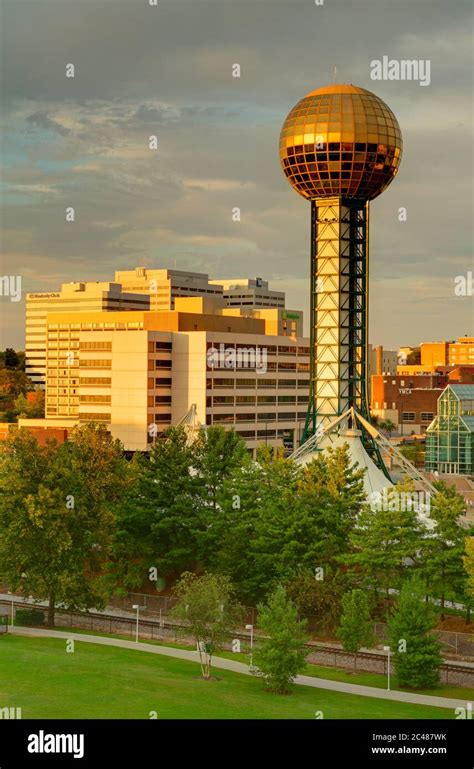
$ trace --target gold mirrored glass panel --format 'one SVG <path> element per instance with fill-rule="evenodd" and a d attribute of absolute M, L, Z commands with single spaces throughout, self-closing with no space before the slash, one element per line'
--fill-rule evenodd
<path fill-rule="evenodd" d="M 373 199 L 384 190 L 396 175 L 401 159 L 403 146 L 400 128 L 393 112 L 380 98 L 365 89 L 350 85 L 333 85 L 316 90 L 300 100 L 290 112 L 282 128 L 280 136 L 280 158 L 284 172 L 291 184 L 299 194 L 308 199 L 323 197 L 342 196 L 367 200 Z"/>

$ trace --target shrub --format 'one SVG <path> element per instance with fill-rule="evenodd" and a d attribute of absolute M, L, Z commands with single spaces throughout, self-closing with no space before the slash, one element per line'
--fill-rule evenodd
<path fill-rule="evenodd" d="M 28 626 L 36 626 L 44 624 L 45 615 L 43 611 L 36 609 L 17 609 L 15 613 L 15 624 L 19 625 Z"/>

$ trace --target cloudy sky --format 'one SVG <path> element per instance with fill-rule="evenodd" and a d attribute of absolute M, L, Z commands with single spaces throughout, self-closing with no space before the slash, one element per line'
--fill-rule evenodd
<path fill-rule="evenodd" d="M 289 307 L 307 309 L 309 278 L 309 204 L 291 190 L 278 164 L 278 135 L 286 114 L 304 94 L 334 80 L 360 85 L 376 92 L 396 113 L 404 136 L 404 154 L 398 178 L 371 206 L 371 342 L 389 347 L 473 334 L 473 298 L 454 296 L 454 278 L 472 270 L 472 3 L 466 0 L 326 0 L 319 6 L 312 0 L 160 0 L 152 7 L 147 0 L 0 0 L 2 59 L 1 131 L 2 191 L 2 275 L 22 275 L 23 291 L 54 290 L 64 281 L 113 279 L 114 270 L 141 265 L 209 272 L 213 278 L 261 275 L 287 294 Z M 381 58 L 431 60 L 431 84 L 370 80 L 370 61 Z M 23 346 L 24 304 L 0 296 L 3 346 Z M 76 222 L 66 223 L 65 208 L 74 206 Z M 158 151 L 148 149 L 149 135 L 158 136 Z M 231 213 L 234 206 L 241 208 L 241 222 L 233 222 Z M 398 208 L 407 208 L 407 222 L 398 222 Z M 65 77 L 68 63 L 75 65 L 75 78 Z M 235 62 L 241 66 L 241 78 L 231 77 Z"/>

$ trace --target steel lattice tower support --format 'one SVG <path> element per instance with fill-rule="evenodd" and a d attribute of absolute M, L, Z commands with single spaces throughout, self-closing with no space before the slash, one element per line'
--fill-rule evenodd
<path fill-rule="evenodd" d="M 310 402 L 304 430 L 303 441 L 352 407 L 367 418 L 369 414 L 367 392 L 368 279 L 368 225 L 369 203 L 363 200 L 336 197 L 312 199 L 311 204 L 311 333 Z"/>

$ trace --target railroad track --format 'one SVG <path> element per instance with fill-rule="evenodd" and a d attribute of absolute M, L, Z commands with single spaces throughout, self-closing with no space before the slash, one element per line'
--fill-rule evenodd
<path fill-rule="evenodd" d="M 121 623 L 129 626 L 131 635 L 135 633 L 136 619 L 132 616 L 123 616 L 99 612 L 69 612 L 56 607 L 56 618 L 60 624 L 60 617 L 68 617 L 71 629 L 75 627 L 84 629 L 83 625 L 90 619 L 90 631 L 96 630 L 99 634 L 101 629 L 92 627 L 94 622 L 100 621 L 102 625 L 108 622 L 110 627 L 109 632 L 113 633 L 112 625 Z M 140 614 L 139 625 L 141 629 L 152 629 L 152 640 L 167 640 L 159 637 L 159 630 L 174 631 L 176 639 L 180 628 L 185 627 L 181 623 L 162 618 L 160 623 L 159 618 L 146 618 Z M 330 654 L 336 658 L 341 656 L 352 657 L 351 653 L 345 651 L 339 647 L 330 646 L 312 641 L 305 644 L 306 648 L 316 653 Z M 474 668 L 467 666 L 445 662 L 439 668 L 448 672 L 462 673 L 474 677 Z M 380 662 L 382 658 L 386 659 L 385 655 L 375 652 L 361 652 L 356 656 L 361 660 L 371 660 Z M 35 609 L 45 611 L 46 607 L 41 606 L 33 602 L 25 601 L 13 601 L 15 608 Z M 233 637 L 246 642 L 250 641 L 250 633 L 236 632 Z M 11 607 L 12 601 L 0 599 L 0 605 Z M 80 620 L 82 624 L 73 623 L 73 618 Z M 157 630 L 157 636 L 153 635 L 153 630 Z"/>

